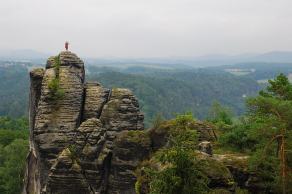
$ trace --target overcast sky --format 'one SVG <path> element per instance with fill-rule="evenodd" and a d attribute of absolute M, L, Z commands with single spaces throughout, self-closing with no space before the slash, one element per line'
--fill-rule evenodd
<path fill-rule="evenodd" d="M 48 53 L 55 53 L 62 49 L 64 41 L 68 40 L 71 44 L 71 50 L 83 56 L 100 57 L 157 57 L 180 56 L 196 56 L 210 54 L 232 54 L 274 51 L 292 51 L 292 0 L 0 0 L 0 49 L 31 49 Z"/>

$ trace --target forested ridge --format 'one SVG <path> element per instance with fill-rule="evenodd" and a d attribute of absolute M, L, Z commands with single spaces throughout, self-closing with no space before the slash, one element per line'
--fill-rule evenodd
<path fill-rule="evenodd" d="M 144 112 L 146 115 L 146 122 L 150 122 L 154 118 L 156 114 L 161 113 L 166 118 L 172 118 L 177 113 L 181 113 L 187 111 L 192 111 L 197 118 L 205 118 L 208 113 L 208 110 L 214 101 L 218 101 L 223 104 L 232 108 L 235 114 L 240 116 L 244 111 L 244 95 L 249 96 L 253 96 L 261 88 L 254 80 L 237 77 L 223 73 L 194 72 L 166 73 L 161 73 L 154 76 L 150 75 L 139 75 L 127 74 L 116 72 L 109 72 L 96 75 L 90 75 L 88 79 L 93 80 L 98 80 L 107 87 L 121 87 L 130 88 L 137 96 Z"/>
<path fill-rule="evenodd" d="M 13 65 L 11 66 L 0 66 L 0 115 L 4 116 L 19 117 L 27 115 L 28 109 L 28 105 L 29 83 L 29 76 L 27 68 L 23 66 L 17 65 Z"/>

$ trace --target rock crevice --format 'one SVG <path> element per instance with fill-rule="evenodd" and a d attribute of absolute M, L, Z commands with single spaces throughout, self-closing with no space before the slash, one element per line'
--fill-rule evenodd
<path fill-rule="evenodd" d="M 63 51 L 57 57 L 50 57 L 47 62 L 46 69 L 41 69 L 33 70 L 30 74 L 31 80 L 30 103 L 30 130 L 31 135 L 30 142 L 30 151 L 27 160 L 27 168 L 24 185 L 23 193 L 28 194 L 47 194 L 52 193 L 65 194 L 86 193 L 90 194 L 97 193 L 101 194 L 110 193 L 132 193 L 134 189 L 133 175 L 131 173 L 120 178 L 123 172 L 130 172 L 134 170 L 133 165 L 121 165 L 118 158 L 120 153 L 115 151 L 119 145 L 116 142 L 117 135 L 123 131 L 128 130 L 143 130 L 143 115 L 140 111 L 138 102 L 136 98 L 130 90 L 118 88 L 110 89 L 105 88 L 98 83 L 84 83 L 85 78 L 84 63 L 77 55 L 69 51 Z M 54 94 L 62 94 L 52 99 L 52 88 L 55 90 Z M 57 81 L 56 80 L 56 67 L 58 72 Z M 56 58 L 60 61 L 56 65 Z M 52 84 L 52 80 L 56 82 Z M 121 179 L 123 183 L 119 182 Z"/>

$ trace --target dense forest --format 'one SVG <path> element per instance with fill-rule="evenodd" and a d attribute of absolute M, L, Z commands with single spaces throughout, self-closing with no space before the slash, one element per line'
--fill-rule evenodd
<path fill-rule="evenodd" d="M 25 159 L 28 152 L 28 138 L 29 134 L 28 125 L 28 121 L 26 118 L 12 119 L 8 117 L 0 117 L 0 193 L 7 194 L 16 194 L 20 193 L 22 185 L 23 177 L 24 173 Z"/>
<path fill-rule="evenodd" d="M 0 66 L 0 115 L 3 116 L 19 117 L 27 115 L 28 109 L 28 105 L 29 83 L 29 77 L 27 67 L 19 65 L 13 65 L 9 66 Z"/>

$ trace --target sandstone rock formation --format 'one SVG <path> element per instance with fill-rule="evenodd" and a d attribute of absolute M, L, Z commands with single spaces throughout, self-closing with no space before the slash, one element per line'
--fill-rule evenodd
<path fill-rule="evenodd" d="M 98 83 L 85 83 L 85 74 L 83 61 L 74 54 L 68 51 L 63 51 L 58 56 L 49 58 L 45 69 L 36 69 L 30 72 L 31 85 L 30 90 L 30 150 L 27 160 L 27 168 L 24 183 L 23 194 L 135 194 L 135 184 L 137 179 L 143 177 L 143 173 L 137 176 L 137 167 L 145 163 L 162 167 L 151 159 L 153 153 L 169 144 L 169 131 L 174 127 L 175 120 L 165 121 L 149 130 L 143 130 L 143 115 L 140 111 L 138 101 L 130 90 L 118 88 L 110 89 L 105 88 Z M 212 154 L 212 144 L 217 138 L 214 128 L 209 122 L 196 121 L 186 123 L 186 127 L 197 131 L 199 144 L 196 148 L 198 159 L 205 161 L 203 167 L 207 176 L 210 180 L 209 187 L 218 193 L 234 193 L 237 186 L 258 193 L 263 190 L 257 183 L 259 179 L 247 171 L 247 157 L 241 156 Z M 141 181 L 141 193 L 149 193 L 149 184 Z M 138 168 L 142 172 L 142 168 Z"/>
<path fill-rule="evenodd" d="M 190 130 L 196 130 L 198 134 L 198 145 L 195 149 L 196 159 L 202 162 L 201 166 L 205 175 L 208 177 L 209 181 L 208 187 L 213 191 L 209 193 L 237 193 L 236 190 L 240 188 L 242 193 L 262 193 L 266 188 L 260 184 L 262 180 L 258 177 L 256 173 L 248 171 L 248 159 L 249 157 L 243 154 L 217 154 L 213 153 L 212 144 L 216 145 L 216 141 L 217 137 L 215 131 L 216 127 L 207 122 L 195 120 L 185 124 Z M 175 119 L 173 120 L 169 120 L 163 121 L 158 125 L 145 132 L 149 135 L 151 141 L 152 155 L 155 155 L 155 151 L 156 151 L 168 145 L 169 135 L 170 130 L 176 127 Z M 140 193 L 145 194 L 149 193 L 149 181 L 142 169 L 149 167 L 159 170 L 163 165 L 154 159 L 150 156 L 150 157 L 142 162 L 137 170 L 137 179 L 140 186 Z"/>
<path fill-rule="evenodd" d="M 135 178 L 133 172 L 139 161 L 143 159 L 144 155 L 128 155 L 132 153 L 149 152 L 150 144 L 140 147 L 132 142 L 121 142 L 117 135 L 126 130 L 143 130 L 143 115 L 140 111 L 138 101 L 130 90 L 116 88 L 111 90 L 104 88 L 98 83 L 85 83 L 84 62 L 73 53 L 68 51 L 63 51 L 58 56 L 49 58 L 45 69 L 35 69 L 30 74 L 31 81 L 30 98 L 30 152 L 27 159 L 27 168 L 23 193 L 29 194 L 50 193 L 66 194 L 121 193 L 134 193 Z M 128 145 L 135 145 L 133 148 Z"/>

